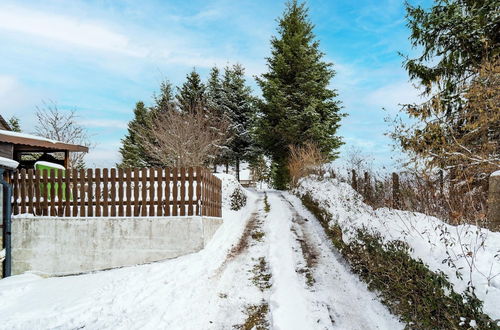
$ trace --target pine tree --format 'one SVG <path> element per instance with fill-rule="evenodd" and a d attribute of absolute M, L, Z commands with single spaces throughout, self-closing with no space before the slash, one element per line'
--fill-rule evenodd
<path fill-rule="evenodd" d="M 273 162 L 273 179 L 276 189 L 285 189 L 290 180 L 287 166 L 290 146 L 300 146 L 307 142 L 315 143 L 328 159 L 334 159 L 337 154 L 336 150 L 342 143 L 340 137 L 335 135 L 341 118 L 339 102 L 335 99 L 337 95 L 336 91 L 328 88 L 331 78 L 335 75 L 331 63 L 327 63 L 322 60 L 324 55 L 319 49 L 319 43 L 315 38 L 313 31 L 313 26 L 308 17 L 308 10 L 304 4 L 300 4 L 295 0 L 287 3 L 283 17 L 279 19 L 278 36 L 271 39 L 272 53 L 267 60 L 268 72 L 262 75 L 258 80 L 264 99 L 260 106 L 260 120 L 258 132 L 259 140 L 266 153 L 270 156 Z"/>
<path fill-rule="evenodd" d="M 410 39 L 414 47 L 418 47 L 420 54 L 414 58 L 405 58 L 404 64 L 411 79 L 425 89 L 423 94 L 427 99 L 425 103 L 404 105 L 401 110 L 413 119 L 410 125 L 397 121 L 392 136 L 411 157 L 411 163 L 422 159 L 429 169 L 439 168 L 462 171 L 466 177 L 486 178 L 488 173 L 495 169 L 494 162 L 498 163 L 499 152 L 499 112 L 495 82 L 498 81 L 500 60 L 500 23 L 498 7 L 498 0 L 488 0 L 480 1 L 458 0 L 448 1 L 436 0 L 431 8 L 406 5 L 408 25 L 411 31 Z"/>
<path fill-rule="evenodd" d="M 207 107 L 213 112 L 218 115 L 223 115 L 222 104 L 222 100 L 224 96 L 224 92 L 220 76 L 220 71 L 217 67 L 213 67 L 210 72 L 208 80 L 206 86 L 206 97 Z"/>
<path fill-rule="evenodd" d="M 164 80 L 160 85 L 160 94 L 158 95 L 154 94 L 153 97 L 154 101 L 154 105 L 152 107 L 152 111 L 155 115 L 162 112 L 171 110 L 175 106 L 173 89 L 171 84 L 168 80 Z"/>
<path fill-rule="evenodd" d="M 237 64 L 230 67 L 226 67 L 223 80 L 222 85 L 224 91 L 222 100 L 223 110 L 227 115 L 231 122 L 232 138 L 228 146 L 230 151 L 229 155 L 229 159 L 234 162 L 236 169 L 236 176 L 239 182 L 239 174 L 241 161 L 249 160 L 250 152 L 252 149 L 253 141 L 250 132 L 252 128 L 252 120 L 256 111 L 254 98 L 252 94 L 251 88 L 247 86 L 244 74 L 244 69 L 241 65 Z"/>
<path fill-rule="evenodd" d="M 21 132 L 20 120 L 16 116 L 12 116 L 9 120 L 9 125 L 12 131 L 17 132 Z"/>
<path fill-rule="evenodd" d="M 186 81 L 181 88 L 178 88 L 178 93 L 176 97 L 180 110 L 186 112 L 192 112 L 200 106 L 205 104 L 205 99 L 206 97 L 205 92 L 206 88 L 197 72 L 194 70 L 186 76 Z"/>
<path fill-rule="evenodd" d="M 221 120 L 226 120 L 230 123 L 230 119 L 224 109 L 223 101 L 225 92 L 222 83 L 220 75 L 220 71 L 217 67 L 213 67 L 210 71 L 208 80 L 206 84 L 206 107 L 212 117 Z M 230 151 L 229 146 L 225 145 L 221 147 L 221 151 L 219 156 L 213 160 L 214 171 L 216 172 L 218 164 L 227 164 L 230 160 Z"/>
<path fill-rule="evenodd" d="M 119 149 L 122 157 L 122 162 L 117 166 L 122 168 L 135 167 L 145 167 L 150 165 L 143 147 L 141 143 L 141 139 L 144 134 L 147 134 L 147 130 L 151 127 L 150 120 L 150 111 L 145 106 L 143 102 L 137 102 L 134 112 L 134 119 L 128 123 L 128 133 L 122 140 L 122 147 Z"/>

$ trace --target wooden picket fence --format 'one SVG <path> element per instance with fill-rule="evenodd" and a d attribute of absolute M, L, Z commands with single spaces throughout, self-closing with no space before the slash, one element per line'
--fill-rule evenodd
<path fill-rule="evenodd" d="M 13 174 L 12 180 L 13 188 L 13 215 L 28 213 L 43 216 L 74 217 L 121 217 L 190 216 L 197 215 L 201 216 L 222 217 L 221 181 L 206 169 L 199 167 L 189 168 L 149 168 L 119 169 L 113 168 L 78 170 L 21 170 Z"/>

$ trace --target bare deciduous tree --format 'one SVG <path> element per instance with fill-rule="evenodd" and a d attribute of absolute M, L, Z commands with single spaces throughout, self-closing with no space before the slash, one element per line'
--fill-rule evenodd
<path fill-rule="evenodd" d="M 155 114 L 152 120 L 152 137 L 140 136 L 150 157 L 167 166 L 184 167 L 206 165 L 220 154 L 223 150 L 227 142 L 229 136 L 228 132 L 229 124 L 225 119 L 212 116 L 200 107 L 196 111 L 190 112 L 181 112 L 173 108 L 168 111 Z"/>
<path fill-rule="evenodd" d="M 66 143 L 75 144 L 89 147 L 93 146 L 88 132 L 86 128 L 80 125 L 77 121 L 78 116 L 74 110 L 64 112 L 59 110 L 55 102 L 50 102 L 49 104 L 44 103 L 43 107 L 37 107 L 36 116 L 38 121 L 35 127 L 35 133 L 40 136 L 50 139 L 60 141 Z M 70 153 L 69 166 L 71 168 L 83 168 L 85 165 L 84 158 L 86 153 Z"/>

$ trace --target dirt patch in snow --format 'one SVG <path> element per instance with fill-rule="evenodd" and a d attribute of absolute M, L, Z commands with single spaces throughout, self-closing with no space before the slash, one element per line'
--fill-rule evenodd
<path fill-rule="evenodd" d="M 266 302 L 262 302 L 262 304 L 258 305 L 251 305 L 246 308 L 245 313 L 247 317 L 244 323 L 239 325 L 235 325 L 234 329 L 250 330 L 255 329 L 259 330 L 270 329 L 270 324 L 268 318 L 269 310 L 269 306 Z"/>

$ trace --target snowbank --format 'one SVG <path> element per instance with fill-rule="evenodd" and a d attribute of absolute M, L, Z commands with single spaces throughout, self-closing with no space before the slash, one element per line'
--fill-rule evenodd
<path fill-rule="evenodd" d="M 368 231 L 380 233 L 385 240 L 401 240 L 407 242 L 412 249 L 412 256 L 416 259 L 420 258 L 432 271 L 441 271 L 446 274 L 457 292 L 463 292 L 467 287 L 469 280 L 475 288 L 477 297 L 484 302 L 484 312 L 494 319 L 500 319 L 500 309 L 497 305 L 500 301 L 500 233 L 491 231 L 472 225 L 463 225 L 455 226 L 449 225 L 437 218 L 414 212 L 402 211 L 385 208 L 375 210 L 362 202 L 362 198 L 351 186 L 336 179 L 328 179 L 321 181 L 310 177 L 302 180 L 295 192 L 300 195 L 308 194 L 332 215 L 333 220 L 342 228 L 344 241 L 348 242 L 354 238 L 354 233 L 357 228 L 365 227 Z"/>
<path fill-rule="evenodd" d="M 18 167 L 19 163 L 16 161 L 8 158 L 2 157 L 0 157 L 0 166 L 3 167 L 11 169 L 14 169 Z"/>

